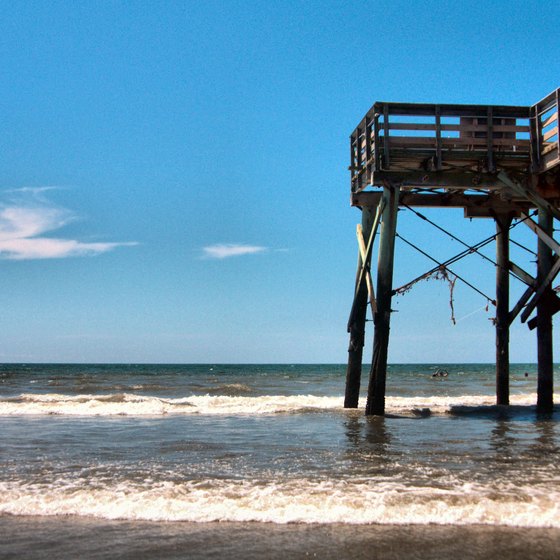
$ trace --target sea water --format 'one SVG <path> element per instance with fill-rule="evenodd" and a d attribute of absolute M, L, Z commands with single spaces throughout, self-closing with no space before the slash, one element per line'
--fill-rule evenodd
<path fill-rule="evenodd" d="M 441 558 L 448 554 L 482 559 L 509 551 L 510 558 L 553 558 L 560 554 L 560 409 L 544 416 L 536 414 L 536 368 L 532 365 L 511 366 L 511 406 L 495 407 L 493 365 L 389 365 L 385 417 L 364 417 L 364 389 L 358 410 L 343 409 L 345 365 L 45 365 L 3 364 L 0 368 L 0 557 L 188 558 L 236 557 L 409 558 Z M 448 370 L 448 377 L 431 377 L 439 366 Z"/>

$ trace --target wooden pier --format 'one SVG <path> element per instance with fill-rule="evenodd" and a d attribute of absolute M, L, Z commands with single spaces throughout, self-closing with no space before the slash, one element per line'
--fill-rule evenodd
<path fill-rule="evenodd" d="M 560 219 L 560 142 L 558 124 L 559 88 L 533 106 L 514 106 L 419 104 L 375 102 L 350 136 L 351 205 L 361 209 L 362 221 L 358 228 L 359 261 L 348 327 L 350 337 L 345 400 L 345 408 L 358 407 L 366 318 L 369 307 L 374 321 L 373 355 L 369 381 L 366 414 L 383 416 L 393 287 L 393 269 L 398 207 L 463 208 L 465 217 L 492 218 L 496 225 L 496 295 L 492 301 L 496 309 L 496 404 L 509 405 L 509 327 L 517 317 L 531 329 L 536 329 L 538 349 L 537 410 L 550 413 L 553 407 L 553 363 L 552 316 L 560 310 L 560 299 L 551 286 L 560 271 L 560 244 L 554 238 L 553 219 Z M 534 232 L 538 247 L 537 270 L 531 274 L 512 262 L 509 255 L 509 232 L 513 220 L 522 222 Z M 528 286 L 520 299 L 511 307 L 509 292 L 510 274 Z M 375 241 L 379 246 L 375 287 L 370 269 Z M 445 262 L 434 270 L 447 274 Z"/>

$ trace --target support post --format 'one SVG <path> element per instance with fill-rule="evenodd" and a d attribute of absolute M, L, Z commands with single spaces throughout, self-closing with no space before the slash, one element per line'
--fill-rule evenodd
<path fill-rule="evenodd" d="M 510 325 L 509 302 L 509 232 L 512 219 L 509 214 L 500 214 L 495 216 L 496 228 L 496 260 L 497 264 L 496 273 L 496 318 L 495 322 L 496 332 L 496 397 L 498 405 L 509 405 L 509 329 Z"/>
<path fill-rule="evenodd" d="M 384 185 L 383 198 L 385 202 L 382 218 L 378 261 L 377 282 L 377 311 L 374 317 L 374 340 L 372 364 L 370 374 L 366 407 L 366 415 L 384 415 L 385 409 L 385 391 L 390 322 L 395 239 L 400 185 Z"/>
<path fill-rule="evenodd" d="M 368 290 L 365 275 L 361 273 L 364 264 L 369 267 L 369 263 L 364 263 L 359 250 L 358 257 L 358 266 L 356 278 L 355 297 L 348 325 L 348 330 L 350 337 L 348 352 L 348 361 L 346 379 L 346 386 L 344 408 L 357 408 L 359 399 L 363 351 L 367 308 Z M 362 207 L 362 225 L 363 235 L 367 240 L 370 236 L 374 221 L 374 214 L 370 207 Z M 369 257 L 371 258 L 371 251 Z"/>
<path fill-rule="evenodd" d="M 552 318 L 546 297 L 542 297 L 537 306 L 537 328 L 538 362 L 537 403 L 537 412 L 551 413 L 553 409 L 553 353 Z M 543 282 L 549 273 L 553 265 L 553 258 L 552 251 L 548 245 L 539 238 L 538 243 L 537 278 L 539 285 Z M 553 215 L 545 209 L 539 208 L 538 214 L 539 225 L 549 236 L 553 235 Z"/>

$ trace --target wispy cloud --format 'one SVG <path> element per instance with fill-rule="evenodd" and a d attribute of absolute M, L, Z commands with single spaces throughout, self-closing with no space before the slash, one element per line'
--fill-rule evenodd
<path fill-rule="evenodd" d="M 58 207 L 50 202 L 43 195 L 54 187 L 41 187 L 39 188 L 25 188 L 7 191 L 10 196 L 10 200 L 0 204 L 0 259 L 19 260 L 63 258 L 80 256 L 95 255 L 109 251 L 119 246 L 128 245 L 135 245 L 135 243 L 104 242 L 88 243 L 73 239 L 66 239 L 54 237 L 44 237 L 45 233 L 55 231 L 77 219 L 77 215 L 65 208 Z"/>
<path fill-rule="evenodd" d="M 267 251 L 267 247 L 242 244 L 235 244 L 231 243 L 229 244 L 217 244 L 203 247 L 203 253 L 206 258 L 221 259 L 252 254 L 261 253 Z"/>

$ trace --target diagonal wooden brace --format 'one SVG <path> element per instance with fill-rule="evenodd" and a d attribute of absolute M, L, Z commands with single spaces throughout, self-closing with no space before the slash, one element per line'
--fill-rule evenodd
<path fill-rule="evenodd" d="M 547 200 L 531 189 L 527 188 L 516 182 L 510 179 L 508 175 L 502 170 L 497 176 L 498 179 L 512 190 L 515 194 L 528 200 L 534 204 L 539 208 L 549 213 L 556 218 L 560 220 L 560 210 L 551 204 Z"/>
<path fill-rule="evenodd" d="M 521 315 L 521 321 L 525 322 L 533 311 L 539 302 L 539 301 L 556 276 L 560 271 L 560 259 L 557 259 L 555 263 L 537 290 L 531 301 L 527 305 L 527 306 Z"/>
<path fill-rule="evenodd" d="M 522 214 L 523 221 L 539 238 L 542 242 L 546 244 L 557 256 L 556 260 L 554 264 L 547 275 L 539 286 L 535 286 L 535 294 L 521 315 L 521 321 L 524 323 L 536 307 L 546 290 L 560 271 L 560 258 L 557 257 L 560 255 L 560 245 L 526 214 Z"/>
<path fill-rule="evenodd" d="M 528 287 L 509 314 L 509 322 L 510 326 L 521 311 L 537 288 L 537 282 L 535 278 L 530 275 L 510 260 L 509 265 L 510 270 L 516 275 L 516 277 L 523 281 Z"/>
<path fill-rule="evenodd" d="M 372 313 L 375 314 L 377 310 L 375 295 L 371 275 L 370 268 L 371 248 L 369 254 L 364 240 L 362 227 L 359 223 L 357 226 L 357 238 L 362 264 L 360 275 L 360 280 L 365 276 Z"/>
<path fill-rule="evenodd" d="M 361 265 L 356 284 L 356 289 L 348 323 L 349 327 L 352 325 L 356 306 L 357 297 L 365 275 L 372 313 L 376 313 L 376 301 L 370 271 L 370 264 L 373 245 L 381 218 L 382 213 L 385 206 L 385 200 L 381 198 L 376 210 L 374 221 L 365 251 L 363 247 L 365 244 L 361 225 L 357 229 L 358 241 L 360 249 L 360 257 Z M 360 244 L 360 237 L 363 242 Z"/>
<path fill-rule="evenodd" d="M 539 238 L 542 241 L 555 253 L 560 256 L 560 244 L 558 243 L 549 235 L 532 219 L 526 214 L 522 212 L 521 216 L 523 223 L 529 227 Z"/>
<path fill-rule="evenodd" d="M 520 267 L 511 261 L 509 261 L 509 269 L 517 278 L 528 286 L 532 287 L 532 288 L 536 289 L 536 279 Z"/>
<path fill-rule="evenodd" d="M 547 312 L 551 316 L 560 311 L 560 299 L 553 291 L 549 291 L 543 296 L 542 301 L 546 302 Z M 538 315 L 528 320 L 527 325 L 531 331 L 537 327 L 538 323 L 539 316 Z M 542 313 L 543 311 L 538 312 Z"/>

